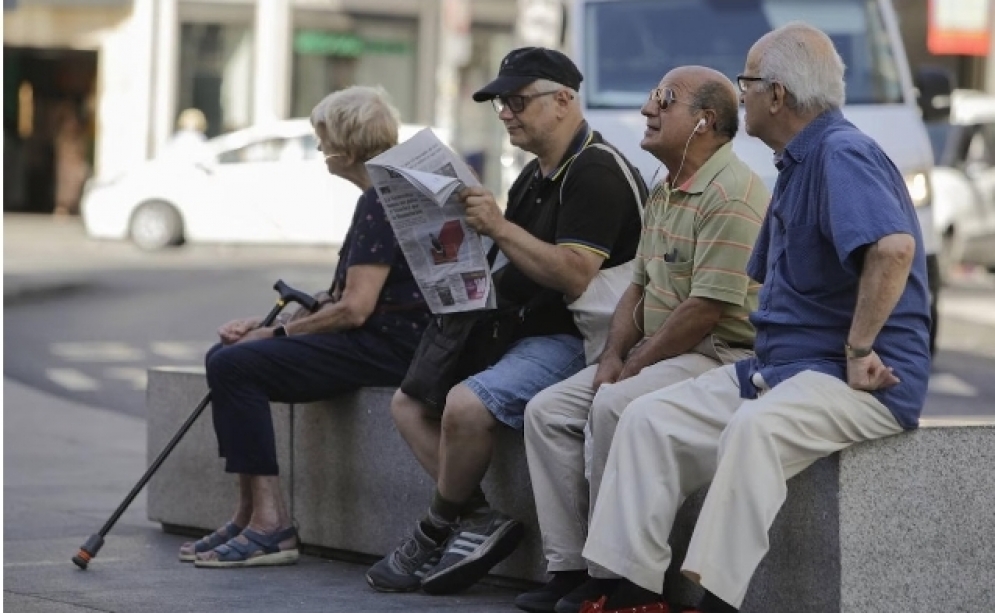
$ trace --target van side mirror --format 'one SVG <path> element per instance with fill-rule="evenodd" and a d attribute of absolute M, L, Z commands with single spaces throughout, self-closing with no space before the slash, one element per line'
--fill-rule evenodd
<path fill-rule="evenodd" d="M 954 77 L 952 72 L 944 67 L 932 65 L 918 67 L 914 76 L 914 84 L 917 90 L 917 100 L 924 121 L 947 120 L 950 114 L 951 96 L 954 86 Z"/>

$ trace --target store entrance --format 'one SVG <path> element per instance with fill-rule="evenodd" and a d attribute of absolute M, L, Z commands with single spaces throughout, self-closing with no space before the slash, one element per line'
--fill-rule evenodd
<path fill-rule="evenodd" d="M 3 49 L 4 113 L 4 211 L 70 214 L 77 214 L 83 185 L 92 168 L 95 123 L 94 116 L 94 97 L 96 89 L 97 55 L 95 51 L 10 47 L 5 45 Z"/>

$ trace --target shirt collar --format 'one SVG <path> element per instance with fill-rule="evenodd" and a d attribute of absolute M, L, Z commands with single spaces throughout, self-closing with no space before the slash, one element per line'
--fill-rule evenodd
<path fill-rule="evenodd" d="M 585 119 L 579 127 L 565 153 L 557 166 L 547 177 L 543 177 L 539 166 L 536 167 L 536 178 L 545 179 L 552 181 L 558 180 L 562 175 L 564 171 L 578 154 L 593 140 L 593 133 Z"/>
<path fill-rule="evenodd" d="M 801 163 L 808 152 L 814 148 L 816 144 L 822 140 L 826 131 L 836 124 L 844 120 L 843 114 L 840 109 L 830 109 L 820 114 L 798 133 L 792 139 L 785 148 L 780 159 L 775 158 L 775 164 L 780 170 L 793 163 Z"/>
<path fill-rule="evenodd" d="M 729 163 L 732 157 L 732 145 L 731 141 L 721 147 L 699 168 L 697 172 L 676 188 L 681 191 L 691 194 L 702 194 L 712 181 Z"/>

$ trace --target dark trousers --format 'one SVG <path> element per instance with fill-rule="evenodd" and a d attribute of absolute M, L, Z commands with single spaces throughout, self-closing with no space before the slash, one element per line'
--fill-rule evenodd
<path fill-rule="evenodd" d="M 226 459 L 225 472 L 254 475 L 278 475 L 273 425 L 269 402 L 304 403 L 321 400 L 366 386 L 397 386 L 405 375 L 414 350 L 364 327 L 340 332 L 265 339 L 226 346 L 218 344 L 208 351 L 206 358 L 207 379 L 212 395 L 212 414 L 221 457 Z"/>

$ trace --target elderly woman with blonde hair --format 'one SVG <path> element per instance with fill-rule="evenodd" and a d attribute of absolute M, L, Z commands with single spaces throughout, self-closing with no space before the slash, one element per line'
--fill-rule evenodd
<path fill-rule="evenodd" d="M 282 496 L 279 481 L 270 402 L 307 403 L 366 386 L 397 386 L 403 377 L 430 316 L 367 173 L 365 162 L 396 144 L 398 136 L 398 115 L 379 88 L 356 87 L 332 93 L 316 106 L 310 118 L 328 171 L 355 184 L 362 192 L 343 244 L 331 288 L 318 296 L 322 306 L 314 313 L 301 312 L 263 328 L 258 318 L 236 319 L 219 328 L 220 343 L 207 352 L 207 379 L 211 389 L 214 425 L 226 472 L 238 474 L 239 496 L 232 519 L 212 534 L 180 547 L 180 559 L 202 567 L 234 567 L 291 564 L 297 561 L 299 539 Z M 347 202 L 325 204 L 329 206 L 347 206 Z"/>

